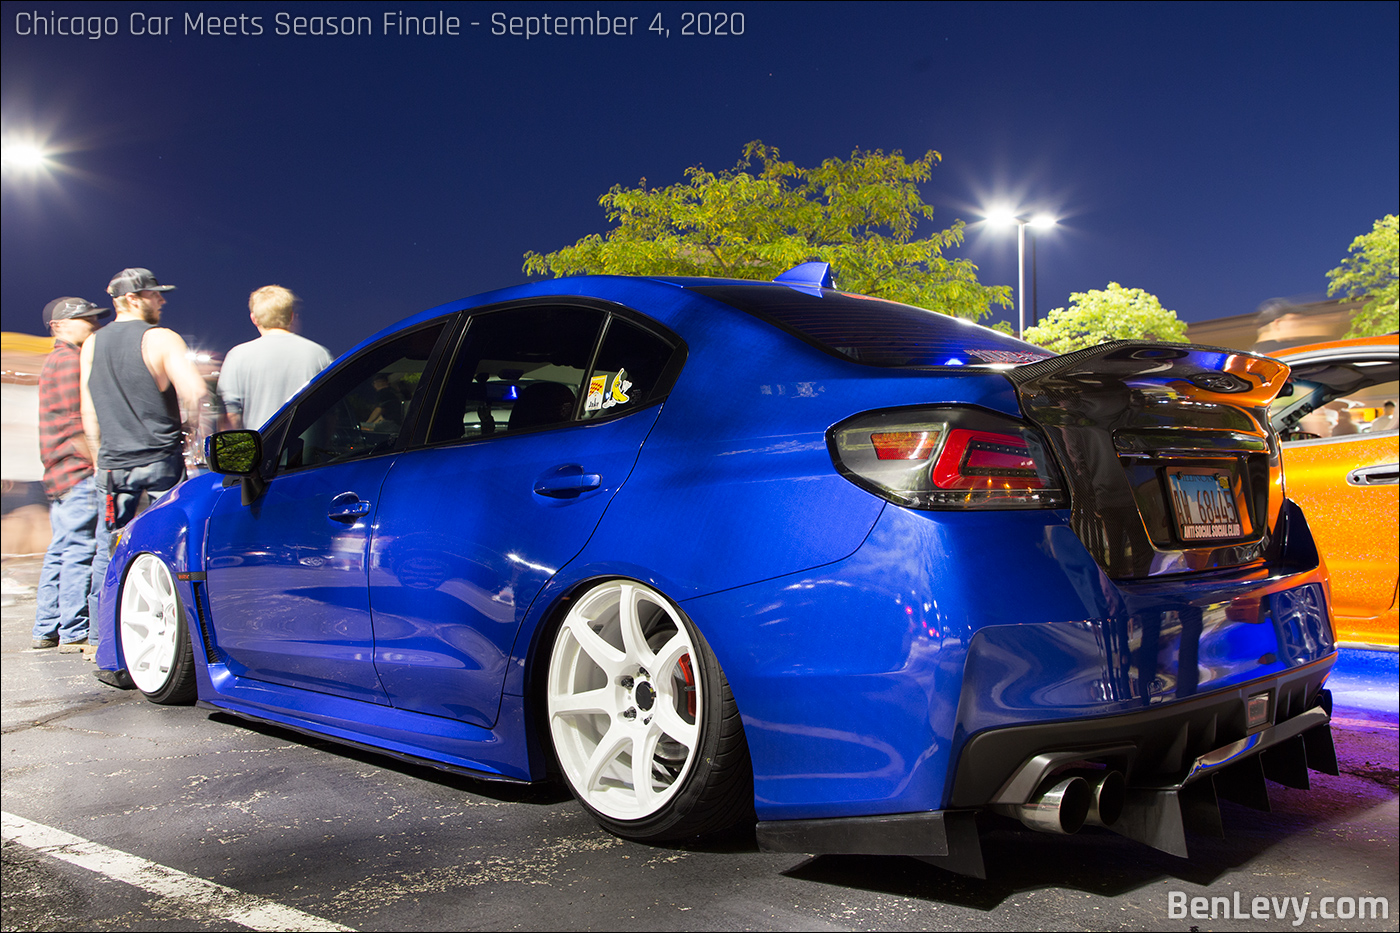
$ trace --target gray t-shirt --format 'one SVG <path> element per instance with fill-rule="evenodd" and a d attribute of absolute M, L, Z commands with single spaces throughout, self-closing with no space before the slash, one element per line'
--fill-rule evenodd
<path fill-rule="evenodd" d="M 289 398 L 332 362 L 331 354 L 322 346 L 293 333 L 271 333 L 232 348 L 225 357 L 218 380 L 218 390 L 226 412 L 240 414 L 245 428 L 261 428 Z"/>

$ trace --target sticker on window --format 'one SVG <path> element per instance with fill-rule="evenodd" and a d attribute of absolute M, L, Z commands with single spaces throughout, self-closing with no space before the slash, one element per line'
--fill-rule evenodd
<path fill-rule="evenodd" d="M 585 405 L 585 411 L 598 411 L 604 407 L 604 398 L 608 379 L 607 375 L 595 375 L 591 377 Z"/>
<path fill-rule="evenodd" d="M 631 400 L 628 391 L 633 384 L 627 380 L 627 374 L 625 368 L 619 370 L 612 380 L 611 387 L 607 398 L 602 404 L 603 409 L 627 403 Z"/>

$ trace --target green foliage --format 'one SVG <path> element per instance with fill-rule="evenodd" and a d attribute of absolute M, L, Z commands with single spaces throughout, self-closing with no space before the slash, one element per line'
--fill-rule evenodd
<path fill-rule="evenodd" d="M 1369 300 L 1353 317 L 1346 337 L 1368 336 L 1396 332 L 1400 327 L 1400 313 L 1396 310 L 1400 279 L 1400 236 L 1397 232 L 1397 215 L 1391 214 L 1374 222 L 1372 231 L 1355 238 L 1349 248 L 1350 255 L 1343 260 L 1341 265 L 1327 273 L 1330 282 L 1329 295 L 1344 292 L 1351 298 L 1367 296 Z"/>
<path fill-rule="evenodd" d="M 963 222 L 921 239 L 914 235 L 919 220 L 933 217 L 933 206 L 924 203 L 918 188 L 941 157 L 934 151 L 911 163 L 899 152 L 855 150 L 849 160 L 831 158 L 810 169 L 780 159 L 778 149 L 756 141 L 748 144 L 735 168 L 715 174 L 698 165 L 685 169 L 686 181 L 662 188 L 614 186 L 598 200 L 615 226 L 604 235 L 588 235 L 574 244 L 546 254 L 527 252 L 523 269 L 529 274 L 562 276 L 581 274 L 692 275 L 768 280 L 805 261 L 828 261 L 840 289 L 903 302 L 977 321 L 991 313 L 991 305 L 1011 306 L 1010 287 L 989 287 L 977 282 L 977 267 L 968 260 L 944 258 L 943 251 L 963 243 Z"/>
<path fill-rule="evenodd" d="M 215 434 L 212 439 L 214 444 L 215 461 L 220 467 L 222 472 L 237 474 L 247 474 L 257 467 L 257 446 L 250 431 Z"/>
<path fill-rule="evenodd" d="M 1071 294 L 1069 308 L 1054 308 L 1041 324 L 1026 329 L 1024 340 L 1056 353 L 1064 353 L 1117 339 L 1131 339 L 1167 342 L 1186 342 L 1186 324 L 1178 319 L 1174 311 L 1163 308 L 1157 297 L 1141 289 L 1125 288 L 1111 281 L 1106 289 Z"/>

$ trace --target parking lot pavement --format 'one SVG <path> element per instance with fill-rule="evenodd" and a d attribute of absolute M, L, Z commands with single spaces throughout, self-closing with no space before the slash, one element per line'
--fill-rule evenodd
<path fill-rule="evenodd" d="M 1340 777 L 1314 776 L 1311 792 L 1271 787 L 1271 815 L 1225 804 L 1225 839 L 1191 837 L 1192 860 L 1180 860 L 1098 830 L 1057 838 L 998 823 L 984 836 L 989 881 L 961 878 L 908 858 L 814 857 L 758 852 L 751 835 L 703 846 L 651 847 L 624 842 L 605 833 L 560 790 L 482 783 L 191 708 L 155 707 L 138 695 L 100 686 L 82 657 L 29 649 L 37 562 L 10 562 L 4 568 L 26 591 L 6 595 L 0 632 L 3 680 L 3 930 L 502 929 L 926 930 L 931 929 L 1395 929 L 1397 908 L 1397 735 L 1394 719 L 1338 699 Z M 1384 920 L 1346 916 L 1362 897 L 1386 899 Z M 1267 915 L 1250 914 L 1263 897 Z"/>

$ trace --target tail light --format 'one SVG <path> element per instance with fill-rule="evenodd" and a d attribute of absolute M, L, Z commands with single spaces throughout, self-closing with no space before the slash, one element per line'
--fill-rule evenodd
<path fill-rule="evenodd" d="M 828 431 L 828 447 L 837 469 L 850 481 L 894 503 L 921 509 L 964 509 L 1061 508 L 1069 504 L 1065 486 L 1038 432 L 1016 419 L 973 408 L 929 407 L 865 413 L 841 422 Z"/>

